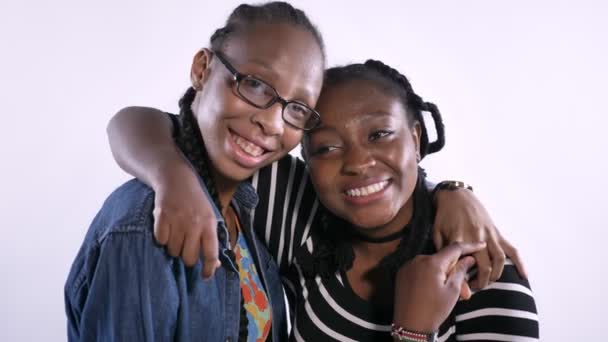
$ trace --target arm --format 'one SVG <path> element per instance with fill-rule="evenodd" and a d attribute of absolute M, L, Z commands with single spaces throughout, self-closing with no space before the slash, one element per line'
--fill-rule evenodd
<path fill-rule="evenodd" d="M 511 262 L 507 260 L 504 270 L 500 278 L 493 284 L 473 294 L 469 300 L 458 302 L 451 316 L 459 319 L 451 320 L 455 328 L 456 340 L 479 341 L 489 340 L 490 333 L 496 339 L 506 341 L 535 340 L 539 339 L 539 325 L 535 301 L 528 281 L 520 276 Z"/>
<path fill-rule="evenodd" d="M 465 189 L 437 191 L 434 199 L 437 210 L 434 226 L 434 233 L 433 237 L 436 248 L 440 249 L 448 243 L 461 241 L 468 242 L 483 241 L 487 242 L 487 248 L 474 254 L 479 272 L 470 285 L 477 289 L 485 288 L 491 281 L 495 281 L 501 276 L 507 255 L 514 262 L 520 274 L 526 278 L 525 267 L 518 252 L 500 233 L 494 224 L 490 216 L 482 204 L 472 191 Z"/>
<path fill-rule="evenodd" d="M 68 341 L 164 341 L 173 340 L 178 314 L 177 288 L 173 277 L 170 259 L 158 248 L 154 247 L 143 232 L 130 232 L 109 233 L 100 244 L 93 247 L 86 252 L 83 262 L 79 264 L 81 268 L 70 274 L 66 288 L 66 310 L 68 314 Z"/>
<path fill-rule="evenodd" d="M 122 169 L 138 178 L 155 190 L 154 233 L 158 243 L 168 244 L 167 249 L 170 255 L 176 257 L 181 256 L 185 264 L 191 266 L 199 259 L 199 247 L 205 260 L 203 272 L 203 277 L 210 277 L 220 264 L 218 258 L 217 221 L 211 204 L 202 190 L 198 178 L 173 141 L 172 136 L 172 124 L 167 114 L 153 108 L 139 107 L 128 107 L 118 112 L 109 123 L 107 129 L 110 146 L 114 157 Z"/>
<path fill-rule="evenodd" d="M 484 243 L 453 243 L 432 255 L 419 255 L 410 261 L 401 266 L 397 273 L 395 280 L 394 316 L 393 321 L 395 325 L 408 331 L 427 334 L 437 333 L 441 324 L 447 319 L 457 302 L 468 271 L 475 263 L 475 259 L 469 255 L 485 247 Z M 467 300 L 471 293 L 464 293 L 463 297 Z"/>
<path fill-rule="evenodd" d="M 199 180 L 172 140 L 171 134 L 172 126 L 167 114 L 155 109 L 142 107 L 128 107 L 117 113 L 111 120 L 107 128 L 111 149 L 117 162 L 122 169 L 140 179 L 155 190 L 155 235 L 159 243 L 167 244 L 169 254 L 176 257 L 181 256 L 187 265 L 193 265 L 198 258 L 200 248 L 205 259 L 217 258 L 216 220 L 210 202 L 201 189 Z M 267 246 L 276 261 L 283 266 L 292 258 L 294 244 L 302 240 L 302 233 L 308 227 L 307 222 L 316 212 L 316 194 L 308 179 L 303 162 L 291 156 L 286 157 L 259 171 L 253 178 L 253 182 L 259 193 L 260 203 L 254 212 L 254 226 L 258 235 Z M 210 276 L 213 272 L 212 263 L 204 262 L 203 276 Z"/>
<path fill-rule="evenodd" d="M 154 189 L 157 195 L 155 202 L 155 236 L 161 244 L 168 244 L 168 253 L 173 256 L 181 256 L 187 265 L 195 264 L 201 248 L 205 260 L 216 260 L 205 264 L 204 276 L 210 276 L 219 264 L 216 233 L 216 222 L 211 205 L 201 189 L 197 177 L 171 139 L 171 124 L 166 114 L 154 109 L 142 107 L 128 107 L 116 114 L 108 126 L 108 133 L 113 154 L 119 165 L 127 172 L 142 180 Z M 277 262 L 282 271 L 291 262 L 294 250 L 300 246 L 317 214 L 318 202 L 302 161 L 290 156 L 286 157 L 259 171 L 252 179 L 261 199 L 254 213 L 254 228 Z M 457 241 L 487 241 L 488 248 L 475 255 L 480 270 L 473 287 L 482 288 L 500 276 L 505 259 L 505 252 L 518 266 L 521 273 L 525 274 L 518 252 L 500 234 L 483 206 L 469 190 L 446 191 L 442 189 L 436 196 L 437 211 L 434 241 L 438 249 L 447 243 Z"/>
<path fill-rule="evenodd" d="M 467 270 L 475 263 L 473 258 L 467 255 L 479 250 L 484 245 L 465 243 L 453 243 L 432 255 L 419 255 L 399 269 L 396 278 L 394 323 L 409 331 L 428 333 L 441 331 L 440 341 L 461 340 L 476 341 L 496 340 L 507 341 L 539 339 L 539 332 L 537 310 L 528 281 L 520 276 L 513 265 L 507 260 L 504 272 L 497 282 L 474 294 L 462 292 Z M 458 301 L 459 292 L 464 300 Z"/>

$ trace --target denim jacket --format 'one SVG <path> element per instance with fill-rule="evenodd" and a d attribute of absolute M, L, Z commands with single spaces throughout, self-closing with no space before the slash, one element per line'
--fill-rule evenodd
<path fill-rule="evenodd" d="M 238 336 L 240 313 L 240 282 L 236 268 L 230 256 L 227 228 L 217 208 L 219 245 L 222 265 L 209 280 L 201 279 L 202 261 L 198 261 L 194 267 L 186 267 L 180 259 L 169 257 L 164 248 L 156 244 L 153 234 L 153 222 L 154 192 L 140 181 L 131 180 L 114 191 L 106 201 L 92 223 L 70 271 L 65 287 L 65 300 L 68 323 L 68 341 L 236 341 Z M 250 228 L 249 213 L 257 202 L 257 195 L 249 183 L 242 183 L 232 201 L 240 217 L 241 225 L 269 299 L 272 311 L 272 341 L 287 341 L 287 328 L 283 289 L 279 278 L 277 266 Z"/>

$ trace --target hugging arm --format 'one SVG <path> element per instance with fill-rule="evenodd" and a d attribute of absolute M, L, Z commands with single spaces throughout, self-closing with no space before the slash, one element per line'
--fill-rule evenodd
<path fill-rule="evenodd" d="M 182 258 L 185 264 L 191 266 L 195 264 L 201 252 L 205 261 L 202 273 L 204 277 L 210 277 L 220 264 L 218 257 L 217 221 L 212 205 L 207 199 L 197 176 L 172 139 L 173 128 L 169 114 L 147 107 L 127 107 L 118 112 L 108 124 L 107 132 L 111 149 L 114 157 L 121 168 L 155 190 L 154 217 L 154 236 L 160 244 L 167 245 L 167 251 L 172 256 Z"/>
<path fill-rule="evenodd" d="M 434 199 L 437 209 L 434 226 L 434 233 L 433 237 L 436 248 L 439 249 L 452 242 L 469 242 L 484 241 L 488 244 L 486 248 L 474 254 L 478 268 L 478 273 L 472 283 L 472 287 L 478 289 L 485 287 L 489 283 L 497 280 L 501 276 L 507 256 L 511 259 L 522 277 L 527 277 L 523 262 L 518 251 L 501 234 L 494 224 L 492 219 L 483 205 L 471 190 L 463 189 L 455 190 L 441 190 L 437 191 Z"/>
<path fill-rule="evenodd" d="M 506 261 L 502 275 L 495 283 L 475 293 L 461 290 L 466 286 L 466 275 L 476 261 L 470 255 L 480 251 L 482 244 L 460 243 L 452 243 L 432 255 L 418 255 L 399 269 L 396 279 L 394 324 L 410 331 L 429 333 L 440 332 L 439 340 L 444 341 L 462 340 L 473 341 L 499 340 L 504 341 L 536 340 L 539 336 L 539 327 L 536 306 L 528 281 L 520 276 L 510 261 Z M 458 301 L 460 295 L 463 300 Z"/>
<path fill-rule="evenodd" d="M 172 140 L 172 126 L 168 114 L 155 109 L 143 107 L 129 107 L 122 110 L 113 117 L 108 126 L 108 134 L 113 155 L 121 168 L 151 186 L 156 192 L 154 215 L 155 219 L 155 235 L 159 243 L 166 244 L 170 256 L 181 256 L 187 265 L 193 265 L 201 252 L 206 261 L 203 276 L 210 276 L 218 265 L 218 245 L 216 229 L 217 222 L 211 204 L 205 195 L 197 176 Z M 254 228 L 282 269 L 289 264 L 295 248 L 302 244 L 311 228 L 311 222 L 315 222 L 319 204 L 302 160 L 287 156 L 254 174 L 252 181 L 258 192 L 259 203 L 254 212 Z M 523 265 L 517 251 L 500 234 L 484 207 L 471 191 L 462 189 L 457 191 L 439 190 L 435 198 L 437 210 L 434 241 L 438 249 L 451 242 L 486 241 L 488 247 L 474 254 L 480 272 L 473 286 L 480 289 L 499 277 L 503 269 L 506 255 L 511 258 L 523 275 Z"/>

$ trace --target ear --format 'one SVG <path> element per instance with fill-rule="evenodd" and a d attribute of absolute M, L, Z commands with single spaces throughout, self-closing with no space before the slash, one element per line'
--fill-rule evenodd
<path fill-rule="evenodd" d="M 210 70 L 210 64 L 213 56 L 213 52 L 207 48 L 203 48 L 196 53 L 193 59 L 191 70 L 191 78 L 192 86 L 195 90 L 200 91 L 203 87 L 209 76 Z"/>
<path fill-rule="evenodd" d="M 421 132 L 422 128 L 420 122 L 416 121 L 410 130 L 414 144 L 416 153 L 417 160 L 419 163 L 421 159 L 420 146 L 420 139 L 422 131 Z"/>

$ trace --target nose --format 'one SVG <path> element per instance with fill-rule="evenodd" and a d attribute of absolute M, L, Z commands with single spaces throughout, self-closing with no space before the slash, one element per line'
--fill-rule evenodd
<path fill-rule="evenodd" d="M 363 174 L 370 168 L 376 166 L 376 161 L 372 154 L 369 150 L 359 147 L 352 147 L 347 149 L 346 153 L 344 154 L 344 158 L 342 166 L 342 172 L 347 175 L 359 175 Z"/>
<path fill-rule="evenodd" d="M 282 117 L 283 107 L 281 103 L 277 102 L 268 108 L 261 110 L 257 111 L 252 117 L 252 121 L 261 128 L 264 134 L 270 136 L 280 136 L 283 134 L 285 127 L 285 123 Z"/>

